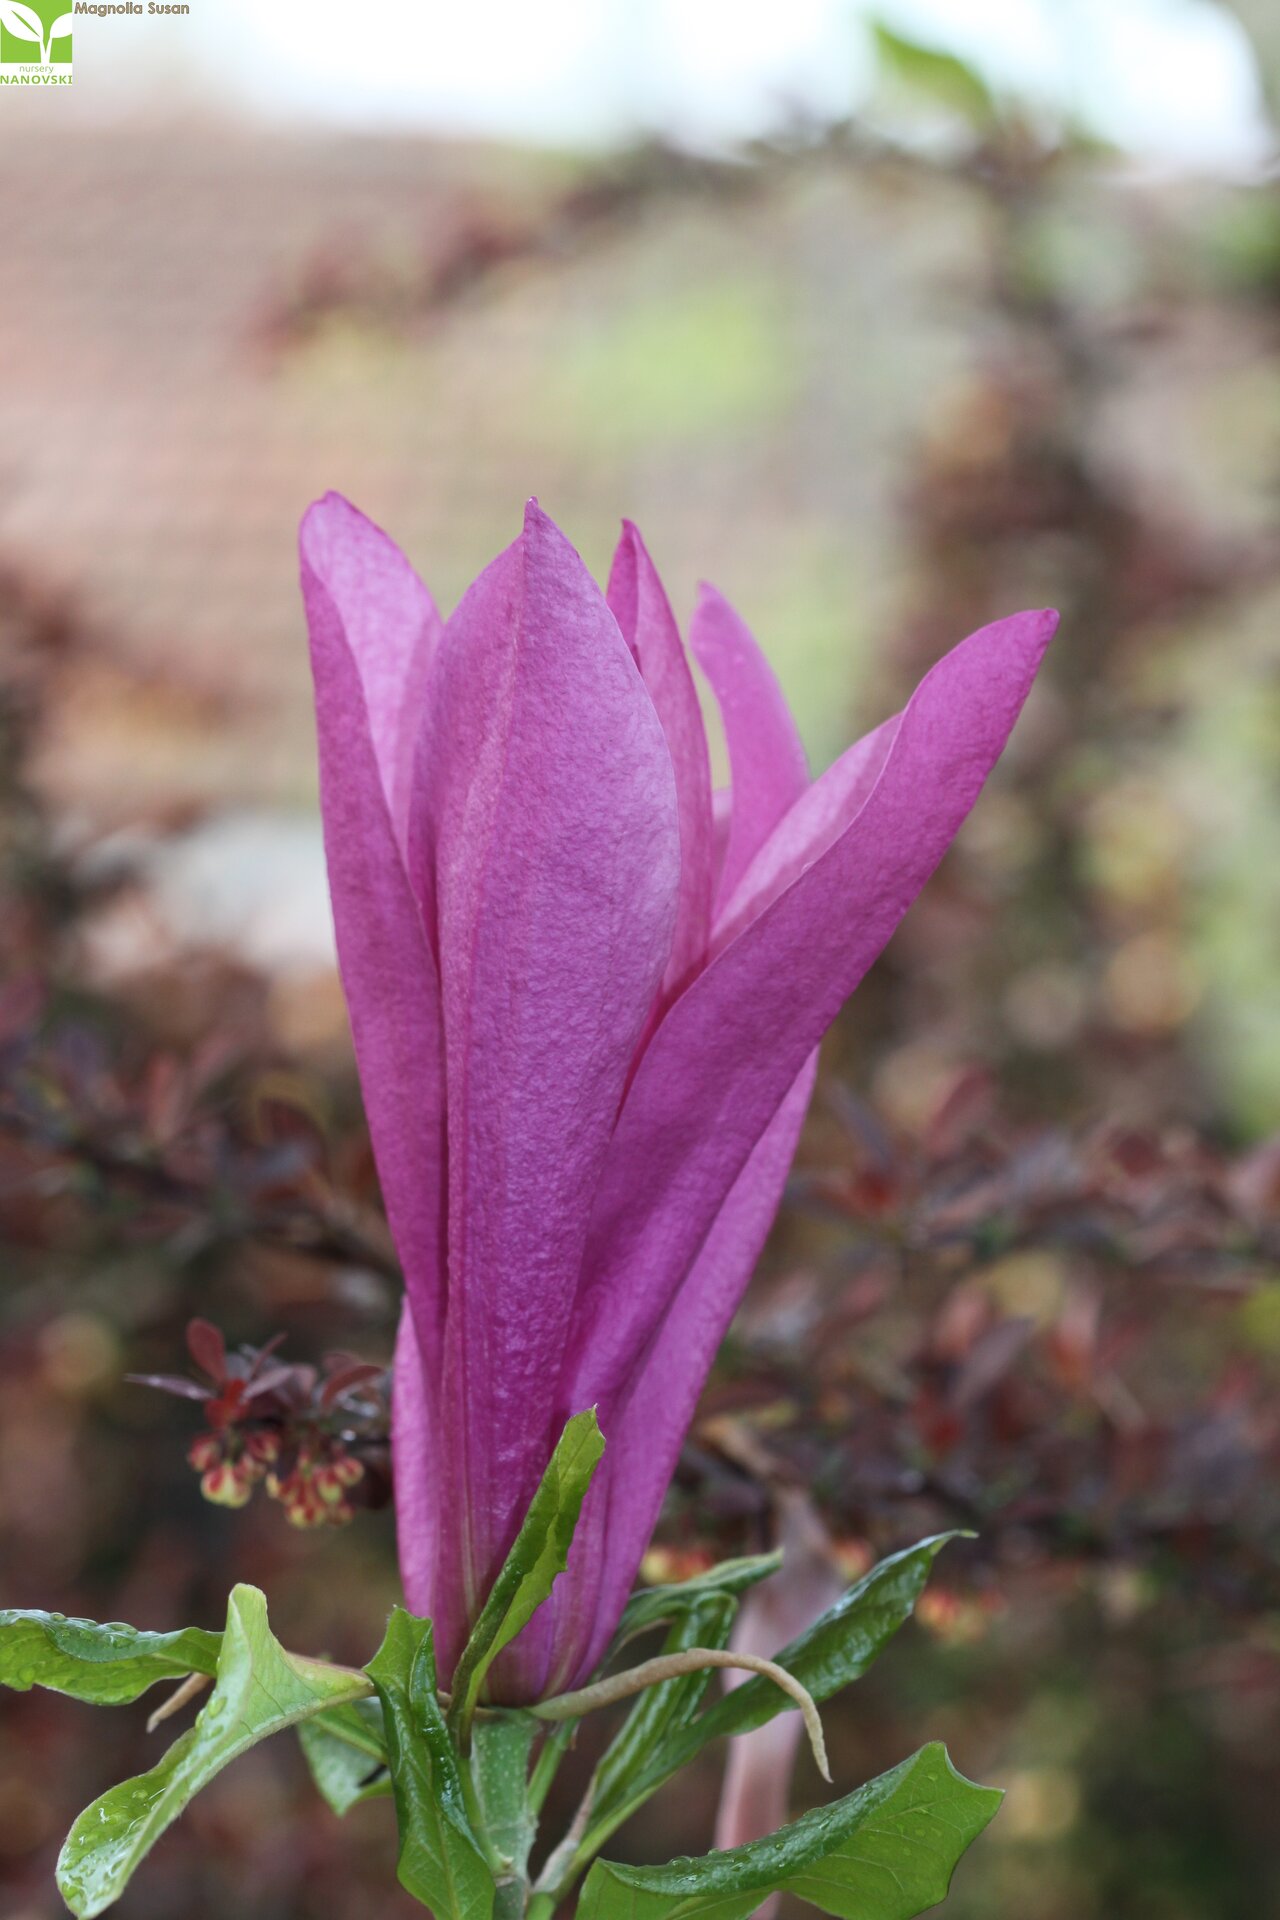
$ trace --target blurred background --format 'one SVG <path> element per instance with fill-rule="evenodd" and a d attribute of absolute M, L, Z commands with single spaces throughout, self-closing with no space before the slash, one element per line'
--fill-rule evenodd
<path fill-rule="evenodd" d="M 790 0 L 560 0 L 454 9 L 394 0 L 358 17 L 332 0 L 194 0 L 189 16 L 74 17 L 73 86 L 0 92 L 0 1247 L 0 1598 L 151 1626 L 218 1625 L 233 1580 L 262 1584 L 286 1643 L 363 1661 L 397 1590 L 376 1412 L 361 1435 L 364 1505 L 347 1527 L 297 1532 L 261 1490 L 240 1514 L 205 1504 L 185 1458 L 201 1409 L 125 1383 L 128 1370 L 180 1372 L 193 1313 L 299 1363 L 388 1356 L 398 1300 L 332 960 L 294 539 L 307 500 L 334 485 L 395 534 L 447 609 L 537 494 L 602 576 L 621 514 L 638 519 L 683 619 L 704 574 L 748 617 L 797 708 L 815 770 L 900 703 L 926 665 L 982 621 L 1029 604 L 1060 607 L 1062 632 L 1011 748 L 956 847 L 834 1033 L 786 1208 L 690 1439 L 650 1571 L 767 1545 L 804 1491 L 846 1572 L 938 1526 L 974 1526 L 980 1539 L 947 1552 L 922 1614 L 831 1717 L 842 1791 L 939 1734 L 965 1771 L 1010 1789 L 1004 1813 L 956 1878 L 954 1920 L 1253 1920 L 1280 1909 L 1274 1811 L 1280 1780 L 1280 533 L 1280 190 L 1273 113 L 1280 87 L 1280 17 L 1270 0 Z M 313 1920 L 418 1911 L 394 1890 L 390 1803 L 334 1818 L 283 1739 L 243 1760 L 200 1798 L 133 1883 L 121 1915 Z M 32 1692 L 0 1708 L 0 1912 L 14 1920 L 56 1915 L 51 1862 L 70 1818 L 110 1782 L 157 1757 L 140 1708 L 107 1713 Z M 677 1795 L 655 1801 L 614 1850 L 650 1860 L 708 1845 L 719 1776 L 713 1758 Z M 793 1806 L 823 1792 L 802 1761 Z"/>

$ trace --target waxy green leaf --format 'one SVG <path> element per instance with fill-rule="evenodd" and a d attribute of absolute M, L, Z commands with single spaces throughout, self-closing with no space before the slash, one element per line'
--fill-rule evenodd
<path fill-rule="evenodd" d="M 937 1555 L 955 1533 L 934 1536 L 878 1563 L 805 1632 L 772 1657 L 804 1685 L 818 1703 L 861 1676 L 911 1614 Z M 758 1676 L 724 1694 L 663 1753 L 666 1772 L 676 1771 L 711 1739 L 746 1732 L 767 1722 L 790 1705 L 773 1682 Z"/>
<path fill-rule="evenodd" d="M 256 1588 L 240 1585 L 232 1590 L 213 1691 L 193 1724 L 152 1771 L 114 1787 L 92 1804 L 75 1822 L 58 1859 L 57 1884 L 69 1908 L 84 1919 L 102 1912 L 118 1898 L 138 1864 L 193 1796 L 227 1764 L 262 1739 L 309 1716 L 367 1695 L 371 1684 L 362 1673 L 287 1653 L 269 1629 L 265 1598 Z"/>
<path fill-rule="evenodd" d="M 670 1624 L 700 1605 L 709 1596 L 723 1594 L 738 1597 L 753 1585 L 780 1570 L 784 1557 L 780 1549 L 768 1554 L 738 1558 L 720 1563 L 702 1574 L 684 1581 L 644 1588 L 633 1594 L 625 1610 L 614 1641 L 614 1649 L 652 1627 L 661 1624 Z"/>
<path fill-rule="evenodd" d="M 821 1702 L 860 1676 L 912 1612 L 937 1554 L 955 1533 L 932 1537 L 879 1563 L 843 1595 L 813 1626 L 773 1657 Z M 591 1859 L 611 1833 L 711 1740 L 750 1731 L 792 1706 L 773 1682 L 758 1676 L 720 1695 L 705 1713 L 670 1731 L 646 1765 L 630 1774 L 623 1789 L 593 1808 L 592 1821 L 576 1856 L 579 1866 Z"/>
<path fill-rule="evenodd" d="M 663 1623 L 670 1628 L 660 1651 L 670 1654 L 698 1647 L 726 1647 L 741 1593 L 780 1569 L 783 1554 L 779 1551 L 727 1561 L 690 1580 L 645 1588 L 631 1598 L 614 1640 L 608 1665 L 629 1641 Z M 593 1778 L 593 1835 L 598 1846 L 629 1814 L 635 1804 L 628 1793 L 631 1783 L 644 1776 L 669 1739 L 694 1718 L 714 1677 L 710 1668 L 658 1684 L 640 1695 L 600 1762 Z"/>
<path fill-rule="evenodd" d="M 938 1554 L 957 1533 L 935 1535 L 878 1563 L 809 1628 L 773 1657 L 806 1687 L 819 1703 L 862 1675 L 913 1611 Z M 703 1740 L 746 1731 L 772 1719 L 787 1704 L 775 1685 L 758 1676 L 721 1697 L 698 1725 Z"/>
<path fill-rule="evenodd" d="M 528 1890 L 528 1860 L 537 1832 L 537 1816 L 528 1796 L 529 1764 L 533 1743 L 542 1728 L 530 1713 L 514 1710 L 489 1710 L 478 1715 L 473 1725 L 470 1764 L 477 1813 L 495 1874 L 495 1920 L 523 1920 Z"/>
<path fill-rule="evenodd" d="M 157 1682 L 182 1680 L 191 1673 L 215 1675 L 223 1635 L 191 1627 L 170 1632 L 147 1632 L 119 1623 L 102 1624 L 43 1611 L 0 1610 L 0 1684 L 20 1691 L 38 1685 L 96 1705 L 128 1704 Z"/>
<path fill-rule="evenodd" d="M 592 1856 L 653 1790 L 648 1787 L 635 1794 L 634 1782 L 648 1778 L 665 1746 L 696 1714 L 714 1674 L 709 1667 L 658 1683 L 641 1694 L 593 1773 L 590 1790 L 591 1825 L 585 1841 L 571 1830 L 547 1859 L 537 1886 L 555 1904 Z M 726 1588 L 707 1587 L 697 1599 L 685 1602 L 664 1644 L 663 1653 L 683 1652 L 695 1647 L 724 1647 L 736 1612 L 736 1596 Z"/>
<path fill-rule="evenodd" d="M 536 1829 L 528 1807 L 527 1788 L 530 1756 L 534 1740 L 543 1729 L 533 1715 L 517 1710 L 493 1710 L 479 1717 L 473 1728 L 472 1773 L 485 1835 L 502 1860 L 523 1873 Z"/>
<path fill-rule="evenodd" d="M 483 1684 L 493 1660 L 518 1634 L 549 1594 L 557 1576 L 564 1570 L 583 1501 L 605 1446 L 593 1409 L 569 1419 L 518 1534 L 463 1651 L 454 1675 L 449 1721 L 464 1745 Z"/>
<path fill-rule="evenodd" d="M 353 1806 L 369 1799 L 390 1796 L 392 1789 L 381 1704 L 376 1699 L 364 1699 L 319 1714 L 298 1726 L 298 1739 L 316 1786 L 335 1813 L 345 1815 Z"/>
<path fill-rule="evenodd" d="M 649 1868 L 597 1862 L 588 1876 L 578 1908 L 578 1920 L 701 1920 L 745 1920 L 772 1892 L 787 1892 L 845 1920 L 910 1920 L 945 1898 L 957 1860 L 995 1814 L 1002 1794 L 976 1786 L 955 1771 L 942 1745 L 934 1744 L 846 1798 L 808 1814 L 769 1837 L 734 1850 Z"/>
<path fill-rule="evenodd" d="M 395 1607 L 382 1645 L 367 1671 L 381 1700 L 400 1838 L 398 1876 L 402 1885 L 441 1920 L 489 1920 L 495 1897 L 494 1876 L 470 1824 L 458 1759 L 446 1729 L 437 1694 L 431 1623 Z"/>
<path fill-rule="evenodd" d="M 595 1825 L 602 1823 L 615 1809 L 626 1806 L 628 1783 L 642 1776 L 657 1754 L 696 1715 L 714 1675 L 709 1668 L 654 1685 L 641 1694 L 596 1769 L 592 1806 Z M 694 1647 L 725 1647 L 736 1611 L 736 1597 L 731 1590 L 708 1587 L 683 1605 L 662 1647 L 662 1653 L 682 1652 Z"/>

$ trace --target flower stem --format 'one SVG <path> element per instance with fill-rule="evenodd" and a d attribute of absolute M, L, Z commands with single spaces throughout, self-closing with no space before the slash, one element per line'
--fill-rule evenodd
<path fill-rule="evenodd" d="M 530 1710 L 536 1717 L 554 1722 L 575 1719 L 675 1677 L 711 1667 L 744 1670 L 770 1678 L 801 1710 L 816 1765 L 825 1781 L 830 1781 L 823 1729 L 816 1705 L 809 1691 L 782 1666 L 762 1657 L 724 1649 L 694 1648 L 662 1655 L 582 1688 L 534 1705 Z"/>
<path fill-rule="evenodd" d="M 555 1903 L 572 1880 L 578 1853 L 587 1832 L 594 1795 L 595 1775 L 592 1780 L 569 1828 L 560 1842 L 549 1856 L 534 1887 L 534 1896 L 547 1896 Z"/>
<path fill-rule="evenodd" d="M 561 1723 L 546 1739 L 530 1776 L 527 1799 L 530 1812 L 536 1817 L 540 1812 L 565 1752 L 573 1739 L 574 1729 L 571 1723 Z"/>
<path fill-rule="evenodd" d="M 150 1714 L 146 1723 L 146 1730 L 149 1734 L 212 1683 L 212 1676 L 201 1673 L 191 1673 L 166 1699 L 163 1703 Z"/>

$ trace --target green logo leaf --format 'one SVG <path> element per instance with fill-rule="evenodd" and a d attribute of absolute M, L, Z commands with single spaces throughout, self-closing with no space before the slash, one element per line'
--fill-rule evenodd
<path fill-rule="evenodd" d="M 0 7 L 0 24 L 16 38 L 44 46 L 44 30 L 40 19 L 29 6 L 22 4 L 22 0 L 4 0 Z"/>
<path fill-rule="evenodd" d="M 54 55 L 54 41 L 70 39 L 74 23 L 72 10 L 58 11 L 63 0 L 34 0 L 34 4 L 27 4 L 25 0 L 0 0 L 0 54 L 6 62 L 49 64 L 52 59 L 70 60 L 70 48 L 58 55 Z M 13 41 L 35 48 L 35 53 L 28 54 L 6 44 L 6 36 Z"/>
<path fill-rule="evenodd" d="M 647 1869 L 597 1861 L 586 1880 L 577 1920 L 694 1920 L 714 1913 L 715 1920 L 745 1920 L 772 1892 L 787 1892 L 845 1920 L 910 1920 L 945 1898 L 957 1860 L 995 1814 L 1002 1795 L 975 1785 L 956 1772 L 941 1744 L 934 1744 L 844 1799 L 810 1813 L 767 1838 L 734 1850 Z"/>
<path fill-rule="evenodd" d="M 233 1590 L 216 1670 L 216 1686 L 193 1725 L 150 1772 L 112 1788 L 91 1805 L 73 1825 L 57 1864 L 57 1884 L 69 1908 L 84 1920 L 103 1911 L 117 1899 L 139 1863 L 192 1797 L 232 1760 L 265 1737 L 315 1714 L 367 1696 L 371 1684 L 364 1674 L 286 1653 L 269 1630 L 265 1598 L 257 1589 L 241 1585 Z"/>

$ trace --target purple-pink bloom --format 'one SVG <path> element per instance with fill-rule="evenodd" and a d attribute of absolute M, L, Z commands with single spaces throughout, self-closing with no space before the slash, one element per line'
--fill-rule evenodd
<path fill-rule="evenodd" d="M 705 1376 L 754 1266 L 778 1205 L 813 1082 L 816 1045 L 945 852 L 1007 740 L 1057 622 L 1052 612 L 1024 612 L 975 632 L 929 672 L 906 706 L 811 783 L 793 721 L 765 659 L 728 603 L 704 587 L 689 639 L 722 712 L 731 772 L 730 792 L 714 795 L 698 696 L 670 605 L 636 528 L 626 524 L 604 595 L 553 523 L 531 502 L 521 536 L 483 572 L 446 623 L 396 545 L 340 497 L 330 494 L 307 513 L 300 542 L 316 691 L 323 819 L 339 959 L 377 1165 L 407 1287 L 393 1385 L 399 1555 L 408 1605 L 433 1618 L 444 1685 L 568 1417 L 594 1405 L 607 1443 L 563 1577 L 490 1675 L 493 1697 L 518 1704 L 581 1682 L 600 1660 L 630 1590 Z"/>

